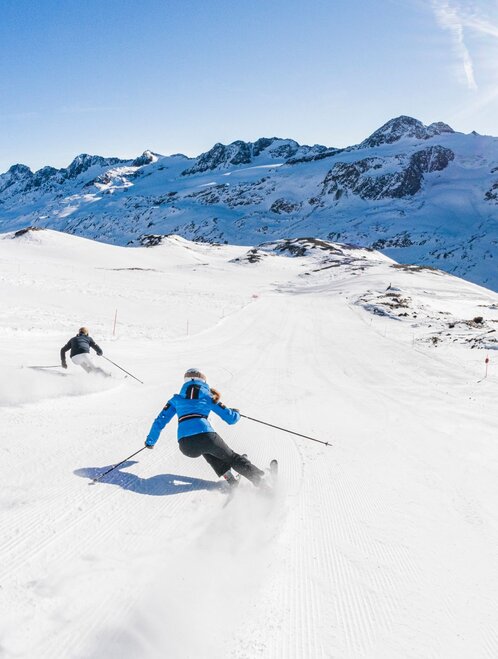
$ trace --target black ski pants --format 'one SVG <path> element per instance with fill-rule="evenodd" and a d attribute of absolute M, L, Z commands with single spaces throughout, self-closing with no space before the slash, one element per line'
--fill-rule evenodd
<path fill-rule="evenodd" d="M 253 465 L 246 456 L 235 453 L 223 440 L 216 432 L 207 432 L 185 437 L 179 440 L 179 447 L 182 453 L 188 457 L 196 458 L 202 455 L 214 470 L 218 476 L 221 476 L 231 468 L 257 485 L 264 474 L 264 472 Z"/>

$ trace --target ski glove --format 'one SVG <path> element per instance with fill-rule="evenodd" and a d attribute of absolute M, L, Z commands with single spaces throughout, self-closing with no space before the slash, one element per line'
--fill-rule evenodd
<path fill-rule="evenodd" d="M 154 447 L 154 445 L 148 444 L 146 440 L 145 445 L 145 447 L 149 449 L 153 449 Z"/>
<path fill-rule="evenodd" d="M 104 355 L 103 354 L 103 352 L 104 351 L 101 350 L 97 351 L 97 355 L 100 356 Z"/>

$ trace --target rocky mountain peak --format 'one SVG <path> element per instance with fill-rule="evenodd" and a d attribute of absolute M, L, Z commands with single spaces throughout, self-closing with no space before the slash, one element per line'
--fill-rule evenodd
<path fill-rule="evenodd" d="M 370 148 L 379 146 L 383 144 L 391 144 L 403 139 L 409 138 L 420 140 L 425 140 L 437 135 L 444 133 L 450 133 L 454 132 L 452 128 L 443 122 L 436 122 L 426 127 L 422 122 L 409 116 L 402 115 L 388 121 L 359 145 L 359 148 Z"/>
<path fill-rule="evenodd" d="M 33 172 L 29 167 L 23 164 L 15 164 L 9 168 L 7 174 L 10 174 L 14 178 L 19 179 L 26 176 L 32 176 Z"/>
<path fill-rule="evenodd" d="M 279 139 L 275 137 L 269 138 L 262 137 L 255 141 L 253 145 L 253 155 L 258 156 L 262 152 L 272 145 L 272 144 Z"/>
<path fill-rule="evenodd" d="M 447 124 L 443 122 L 434 122 L 428 126 L 428 131 L 432 132 L 435 135 L 446 133 L 454 133 L 455 131 Z"/>
<path fill-rule="evenodd" d="M 226 145 L 217 142 L 209 151 L 202 154 L 197 158 L 196 164 L 181 174 L 185 176 L 245 164 L 249 164 L 257 157 L 264 153 L 270 158 L 280 158 L 285 160 L 296 154 L 301 146 L 293 140 L 274 137 L 270 138 L 259 138 L 255 143 L 238 140 Z"/>
<path fill-rule="evenodd" d="M 155 162 L 159 159 L 160 155 L 146 149 L 143 153 L 132 161 L 131 165 L 135 167 L 140 167 Z"/>
<path fill-rule="evenodd" d="M 7 172 L 3 174 L 0 174 L 0 194 L 4 192 L 9 188 L 12 189 L 21 190 L 27 186 L 33 177 L 33 172 L 29 167 L 23 164 L 16 164 L 11 166 Z"/>
<path fill-rule="evenodd" d="M 204 172 L 235 165 L 248 164 L 251 162 L 251 151 L 248 143 L 239 140 L 227 145 L 218 142 L 208 151 L 199 156 L 195 165 L 181 173 L 183 176 Z"/>
<path fill-rule="evenodd" d="M 102 167 L 111 166 L 127 162 L 127 161 L 112 157 L 106 158 L 96 155 L 91 155 L 83 153 L 75 157 L 74 159 L 66 169 L 60 171 L 65 174 L 65 178 L 69 178 L 71 179 L 76 178 L 91 167 L 97 165 Z"/>

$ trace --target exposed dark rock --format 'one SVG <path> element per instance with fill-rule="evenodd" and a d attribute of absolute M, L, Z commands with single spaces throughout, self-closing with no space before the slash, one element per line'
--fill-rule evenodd
<path fill-rule="evenodd" d="M 183 171 L 182 176 L 190 175 L 204 172 L 232 165 L 249 164 L 251 161 L 251 151 L 248 144 L 242 141 L 236 141 L 227 146 L 220 143 L 215 144 L 209 151 L 201 155 L 197 160 L 196 164 L 190 168 Z"/>
<path fill-rule="evenodd" d="M 421 140 L 425 140 L 443 133 L 450 133 L 454 132 L 452 128 L 442 122 L 437 122 L 427 126 L 418 120 L 408 116 L 402 115 L 387 122 L 360 144 L 359 148 L 377 147 L 382 144 L 391 144 L 398 141 L 403 138 L 409 138 Z"/>
<path fill-rule="evenodd" d="M 146 247 L 152 247 L 162 244 L 163 240 L 167 235 L 150 234 L 146 235 L 144 234 L 139 237 L 139 244 Z"/>
<path fill-rule="evenodd" d="M 418 169 L 423 173 L 430 173 L 436 171 L 443 171 L 455 157 L 455 154 L 449 149 L 440 145 L 436 145 L 431 147 L 415 152 L 410 159 L 410 166 Z"/>
<path fill-rule="evenodd" d="M 286 214 L 298 211 L 301 207 L 303 203 L 297 203 L 288 201 L 284 199 L 277 199 L 271 204 L 270 211 L 274 213 L 279 214 L 285 213 Z"/>
<path fill-rule="evenodd" d="M 291 157 L 301 148 L 299 144 L 293 140 L 285 140 L 275 138 L 260 138 L 254 143 L 240 141 L 236 141 L 228 145 L 217 143 L 209 151 L 202 154 L 198 157 L 196 163 L 191 167 L 182 172 L 182 176 L 186 176 L 228 167 L 251 163 L 253 159 L 265 151 L 272 158 L 280 158 L 285 160 Z"/>
<path fill-rule="evenodd" d="M 411 299 L 407 297 L 402 297 L 400 293 L 393 292 L 389 293 L 389 292 L 384 294 L 380 297 L 380 301 L 379 303 L 383 305 L 392 309 L 409 308 Z M 386 298 L 388 299 L 381 299 Z"/>
<path fill-rule="evenodd" d="M 0 176 L 0 194 L 6 191 L 10 188 L 15 188 L 16 191 L 21 192 L 25 190 L 30 184 L 33 177 L 33 173 L 30 168 L 22 164 L 17 164 L 10 167 L 8 171 Z"/>
<path fill-rule="evenodd" d="M 278 138 L 274 137 L 272 138 L 261 138 L 256 141 L 253 146 L 253 156 L 256 157 L 263 151 L 273 144 Z"/>
<path fill-rule="evenodd" d="M 132 161 L 131 166 L 137 167 L 141 167 L 155 161 L 157 159 L 158 155 L 149 150 L 145 150 L 143 153 Z"/>
<path fill-rule="evenodd" d="M 241 257 L 237 257 L 230 262 L 235 263 L 251 263 L 251 264 L 260 262 L 263 258 L 267 256 L 267 255 L 261 252 L 256 248 L 251 248 L 245 255 Z"/>
<path fill-rule="evenodd" d="M 366 199 L 400 198 L 413 195 L 420 191 L 425 173 L 443 170 L 454 158 L 454 152 L 440 145 L 436 145 L 416 152 L 410 157 L 407 165 L 403 167 L 403 159 L 400 155 L 396 157 L 401 167 L 398 171 L 376 175 L 371 174 L 377 170 L 381 170 L 386 163 L 382 158 L 375 157 L 363 159 L 352 163 L 338 162 L 328 173 L 323 182 L 323 194 L 332 194 L 338 202 L 346 191 Z"/>
<path fill-rule="evenodd" d="M 190 194 L 189 197 L 196 199 L 201 203 L 207 205 L 214 204 L 218 204 L 221 200 L 221 193 L 225 186 L 221 185 L 211 186 L 203 190 Z"/>
<path fill-rule="evenodd" d="M 293 165 L 325 159 L 336 155 L 346 150 L 344 149 L 334 149 L 336 148 L 329 149 L 328 149 L 319 145 L 313 147 L 313 152 L 309 154 L 300 157 L 290 158 L 286 161 L 286 165 Z"/>
<path fill-rule="evenodd" d="M 340 199 L 344 191 L 349 190 L 355 193 L 359 193 L 358 186 L 361 176 L 366 172 L 376 169 L 382 168 L 382 159 L 368 158 L 353 163 L 337 162 L 326 176 L 323 182 L 323 194 L 334 194 L 335 199 Z"/>
<path fill-rule="evenodd" d="M 15 164 L 9 168 L 8 173 L 14 178 L 19 179 L 27 176 L 31 177 L 33 174 L 32 170 L 27 166 L 23 164 Z"/>
<path fill-rule="evenodd" d="M 38 231 L 42 231 L 45 229 L 41 227 L 29 226 L 15 232 L 13 238 L 17 238 L 22 236 L 28 233 Z"/>
<path fill-rule="evenodd" d="M 372 245 L 372 248 L 376 250 L 380 250 L 393 247 L 400 248 L 409 247 L 415 244 L 407 232 L 403 232 L 390 238 L 380 239 L 376 240 Z"/>
<path fill-rule="evenodd" d="M 291 157 L 301 148 L 307 148 L 305 147 L 301 147 L 295 140 L 274 137 L 270 138 L 261 138 L 252 144 L 250 142 L 249 145 L 252 150 L 252 157 L 255 158 L 265 151 L 274 158 L 281 158 L 286 160 Z"/>
<path fill-rule="evenodd" d="M 343 255 L 343 251 L 336 246 L 326 241 L 316 238 L 302 237 L 304 238 L 285 239 L 272 242 L 262 243 L 259 247 L 264 249 L 282 253 L 287 252 L 292 256 L 296 257 L 305 256 L 311 250 L 319 249 L 329 254 Z"/>
<path fill-rule="evenodd" d="M 46 166 L 35 172 L 31 180 L 31 187 L 35 188 L 39 187 L 45 184 L 57 174 L 59 170 L 49 166 Z"/>
<path fill-rule="evenodd" d="M 454 133 L 455 131 L 447 124 L 443 122 L 434 122 L 428 126 L 428 132 L 434 135 L 440 135 L 446 133 Z"/>
<path fill-rule="evenodd" d="M 398 264 L 396 263 L 389 266 L 395 269 L 403 270 L 406 272 L 413 273 L 421 271 L 431 271 L 442 275 L 446 273 L 439 269 L 431 266 L 426 265 L 406 264 Z"/>
<path fill-rule="evenodd" d="M 94 156 L 86 154 L 81 154 L 76 157 L 66 169 L 59 170 L 59 172 L 64 178 L 71 179 L 77 178 L 81 174 L 88 170 L 92 166 L 97 165 L 101 167 L 110 167 L 128 162 L 128 161 L 113 157 L 109 158 L 105 158 L 100 156 Z"/>
<path fill-rule="evenodd" d="M 272 157 L 276 158 L 280 158 L 286 160 L 291 157 L 297 152 L 299 148 L 299 144 L 292 140 L 287 140 L 280 144 L 267 150 Z"/>
<path fill-rule="evenodd" d="M 498 181 L 496 181 L 488 191 L 487 190 L 484 196 L 485 200 L 490 201 L 494 201 L 494 202 L 498 201 Z M 498 170 L 498 168 L 496 168 L 491 172 L 493 173 Z"/>

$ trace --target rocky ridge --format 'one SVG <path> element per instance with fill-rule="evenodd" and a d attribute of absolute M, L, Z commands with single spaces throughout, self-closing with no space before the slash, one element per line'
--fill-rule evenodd
<path fill-rule="evenodd" d="M 128 160 L 81 154 L 66 168 L 58 169 L 48 166 L 35 172 L 19 163 L 0 176 L 0 231 L 16 230 L 28 225 L 48 227 L 106 242 L 139 245 L 143 236 L 177 234 L 193 240 L 250 244 L 302 235 L 378 248 L 399 261 L 435 266 L 498 290 L 498 274 L 494 265 L 498 252 L 498 138 L 457 133 L 443 121 L 428 125 L 403 115 L 387 122 L 358 145 L 340 149 L 321 145 L 301 145 L 292 139 L 261 138 L 253 142 L 236 141 L 228 145 L 219 144 L 194 159 L 181 154 L 163 156 L 148 150 L 136 158 Z"/>

